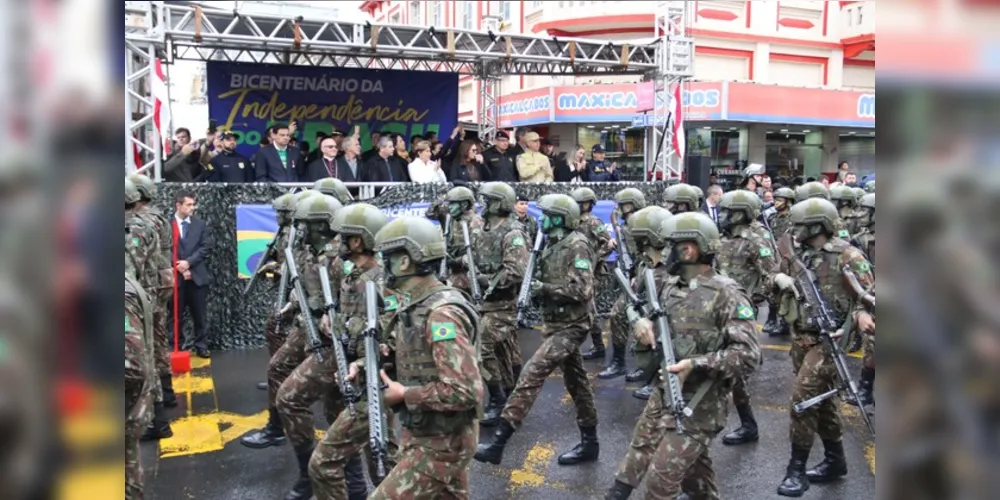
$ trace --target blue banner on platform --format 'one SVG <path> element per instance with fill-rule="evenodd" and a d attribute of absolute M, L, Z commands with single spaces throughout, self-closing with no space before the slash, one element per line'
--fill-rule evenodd
<path fill-rule="evenodd" d="M 363 151 L 370 148 L 370 134 L 373 130 L 404 135 L 408 144 L 411 136 L 433 131 L 442 136 L 447 136 L 457 123 L 458 105 L 458 75 L 454 73 L 423 72 L 345 68 L 328 68 L 218 62 L 208 61 L 207 66 L 209 117 L 217 122 L 219 129 L 232 131 L 237 135 L 238 151 L 249 158 L 258 148 L 261 138 L 268 127 L 276 123 L 298 122 L 297 138 L 315 148 L 315 133 L 338 131 L 351 136 L 355 126 L 359 127 Z"/>
<path fill-rule="evenodd" d="M 236 210 L 238 277 L 247 279 L 256 267 L 258 261 L 277 230 L 277 225 L 275 213 L 271 205 L 237 205 Z M 413 203 L 384 209 L 390 221 L 400 217 L 424 217 L 430 203 Z M 615 236 L 611 221 L 611 215 L 615 207 L 615 202 L 602 200 L 597 203 L 593 212 L 605 225 L 611 237 Z M 528 209 L 529 213 L 538 219 L 543 215 L 532 201 Z M 613 252 L 607 261 L 614 262 L 618 255 Z"/>

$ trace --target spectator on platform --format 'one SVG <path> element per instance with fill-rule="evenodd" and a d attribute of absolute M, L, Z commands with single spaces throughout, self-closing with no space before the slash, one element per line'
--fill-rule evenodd
<path fill-rule="evenodd" d="M 299 181 L 302 182 L 314 182 L 320 179 L 331 177 L 335 178 L 339 178 L 338 157 L 339 150 L 337 142 L 333 137 L 326 137 L 320 143 L 321 157 L 307 166 L 307 176 Z"/>
<path fill-rule="evenodd" d="M 496 136 L 495 141 L 495 145 L 487 150 L 483 155 L 486 164 L 490 171 L 493 181 L 504 182 L 519 182 L 516 166 L 516 159 L 510 146 L 510 137 L 505 131 L 499 131 Z"/>
<path fill-rule="evenodd" d="M 236 136 L 229 131 L 219 135 L 220 141 L 217 155 L 213 157 L 209 164 L 207 178 L 207 182 L 230 183 L 254 182 L 254 171 L 250 160 L 242 155 L 236 152 Z"/>
<path fill-rule="evenodd" d="M 404 138 L 402 135 L 394 135 L 395 143 L 395 156 L 398 162 L 402 165 L 404 169 L 408 166 L 412 159 L 408 147 Z"/>
<path fill-rule="evenodd" d="M 487 182 L 492 180 L 490 171 L 484 162 L 481 146 L 476 140 L 469 139 L 462 142 L 458 148 L 458 154 L 452 166 L 450 180 L 453 182 L 459 181 L 470 182 Z"/>
<path fill-rule="evenodd" d="M 440 153 L 432 156 L 432 160 L 436 161 L 440 164 L 443 171 L 450 176 L 451 168 L 455 161 L 460 144 L 464 141 L 466 132 L 461 124 L 458 124 L 453 130 L 449 138 L 444 144 Z"/>
<path fill-rule="evenodd" d="M 317 131 L 315 135 L 313 143 L 316 147 L 311 150 L 308 156 L 305 157 L 306 166 L 310 165 L 321 157 L 322 153 L 321 145 L 323 140 L 328 136 L 326 132 L 322 131 Z"/>
<path fill-rule="evenodd" d="M 410 138 L 410 142 L 408 150 L 410 154 L 409 155 L 410 159 L 412 160 L 416 158 L 415 152 L 417 144 L 425 140 L 422 134 L 415 134 Z"/>
<path fill-rule="evenodd" d="M 272 183 L 279 182 L 298 182 L 300 174 L 305 177 L 305 167 L 301 166 L 302 161 L 299 155 L 299 150 L 290 146 L 291 136 L 290 127 L 283 125 L 278 125 L 274 129 L 272 144 L 262 148 L 255 154 L 251 161 L 254 167 L 256 181 Z"/>
<path fill-rule="evenodd" d="M 588 182 L 616 182 L 620 181 L 620 175 L 617 169 L 617 163 L 608 161 L 606 158 L 604 148 L 599 144 L 592 146 L 592 160 L 587 163 L 586 168 L 586 172 L 583 179 Z"/>
<path fill-rule="evenodd" d="M 522 128 L 520 129 L 515 129 L 515 134 L 516 144 L 512 148 L 512 153 L 516 158 L 529 151 L 529 147 L 525 138 L 528 134 L 532 132 L 530 128 Z"/>
<path fill-rule="evenodd" d="M 347 137 L 341 143 L 339 156 L 337 159 L 337 164 L 336 177 L 346 183 L 359 182 L 363 163 L 361 159 L 361 146 L 359 137 Z"/>
<path fill-rule="evenodd" d="M 424 140 L 428 141 L 429 143 L 433 144 L 438 141 L 437 132 L 433 131 L 427 131 L 424 135 Z"/>
<path fill-rule="evenodd" d="M 530 132 L 524 135 L 524 140 L 527 144 L 529 150 L 517 158 L 517 166 L 520 178 L 522 182 L 546 183 L 550 182 L 554 182 L 554 175 L 553 170 L 548 158 L 540 152 L 541 146 L 541 138 L 536 132 Z"/>
<path fill-rule="evenodd" d="M 586 171 L 586 167 L 585 148 L 579 145 L 577 145 L 571 158 L 563 160 L 555 165 L 554 170 L 554 174 L 555 182 L 568 183 L 579 183 L 584 181 L 584 175 Z"/>
<path fill-rule="evenodd" d="M 379 148 L 378 145 L 383 133 L 379 131 L 373 131 L 370 135 L 371 144 L 371 148 L 363 153 L 361 157 L 362 163 L 366 164 L 373 158 L 378 155 Z"/>
<path fill-rule="evenodd" d="M 411 181 L 415 183 L 447 183 L 448 179 L 440 167 L 438 162 L 433 161 L 431 148 L 429 142 L 425 141 L 421 141 L 415 145 L 415 157 L 408 167 L 408 171 Z"/>
<path fill-rule="evenodd" d="M 379 138 L 378 147 L 378 153 L 365 164 L 362 174 L 362 182 L 388 183 L 409 182 L 408 174 L 400 165 L 397 158 L 394 155 L 395 145 L 393 139 L 388 136 L 383 136 Z"/>
<path fill-rule="evenodd" d="M 197 143 L 192 143 L 190 130 L 186 128 L 178 128 L 175 134 L 175 141 L 173 153 L 165 162 L 163 169 L 164 180 L 168 182 L 193 182 L 201 178 L 205 170 L 204 166 L 209 160 L 207 152 Z M 202 163 L 202 156 L 206 157 Z"/>

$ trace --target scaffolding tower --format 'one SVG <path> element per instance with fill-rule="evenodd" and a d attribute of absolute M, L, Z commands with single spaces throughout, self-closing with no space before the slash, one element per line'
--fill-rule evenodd
<path fill-rule="evenodd" d="M 139 169 L 152 169 L 155 179 L 161 179 L 161 148 L 152 123 L 153 103 L 149 90 L 154 61 L 158 58 L 168 64 L 178 60 L 246 62 L 250 63 L 420 71 L 444 71 L 473 76 L 480 81 L 481 103 L 480 130 L 483 140 L 492 140 L 497 130 L 499 81 L 503 75 L 639 74 L 651 79 L 662 79 L 664 67 L 670 67 L 664 50 L 671 45 L 658 38 L 640 42 L 619 42 L 470 30 L 445 27 L 393 25 L 323 19 L 292 18 L 221 8 L 217 2 L 126 1 L 125 5 L 126 39 L 126 156 L 138 146 L 144 159 Z"/>
<path fill-rule="evenodd" d="M 653 145 L 648 168 L 656 180 L 658 174 L 662 174 L 664 180 L 672 178 L 680 178 L 685 169 L 684 158 L 677 156 L 673 146 L 674 133 L 671 124 L 672 114 L 671 97 L 675 88 L 679 86 L 686 92 L 686 84 L 693 74 L 694 39 L 688 34 L 694 15 L 693 3 L 685 1 L 660 1 L 657 6 L 655 26 L 655 34 L 659 39 L 660 48 L 657 52 L 657 68 L 654 84 L 654 92 L 655 96 L 652 127 Z"/>

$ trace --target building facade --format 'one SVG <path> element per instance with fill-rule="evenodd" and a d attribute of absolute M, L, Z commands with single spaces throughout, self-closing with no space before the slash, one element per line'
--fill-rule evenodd
<path fill-rule="evenodd" d="M 773 174 L 814 176 L 835 171 L 840 161 L 847 161 L 863 175 L 875 171 L 875 1 L 743 0 L 689 1 L 689 8 L 694 11 L 689 32 L 695 39 L 694 78 L 684 92 L 689 156 L 707 156 L 719 173 L 725 175 L 739 159 L 765 164 Z M 549 137 L 564 152 L 601 143 L 625 165 L 642 165 L 648 144 L 646 132 L 652 113 L 639 107 L 643 85 L 639 76 L 512 76 L 501 79 L 500 126 L 509 127 L 529 126 Z M 657 2 L 565 1 L 367 1 L 360 8 L 376 22 L 480 30 L 485 16 L 500 16 L 500 31 L 555 36 L 653 43 Z M 478 84 L 470 76 L 460 79 L 460 120 L 474 122 L 480 117 Z"/>

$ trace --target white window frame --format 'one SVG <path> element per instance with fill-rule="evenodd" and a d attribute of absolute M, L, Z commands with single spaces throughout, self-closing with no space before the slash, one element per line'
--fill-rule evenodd
<path fill-rule="evenodd" d="M 513 2 L 506 0 L 500 2 L 498 13 L 505 21 L 512 22 L 512 10 L 513 12 L 512 4 Z"/>
<path fill-rule="evenodd" d="M 445 6 L 443 1 L 435 1 L 430 4 L 430 6 L 433 10 L 433 15 L 428 15 L 433 25 L 438 27 L 442 27 L 446 26 L 445 13 Z"/>
<path fill-rule="evenodd" d="M 470 30 L 474 28 L 474 16 L 476 7 L 475 2 L 471 1 L 462 1 L 462 7 L 461 28 L 464 29 Z"/>
<path fill-rule="evenodd" d="M 423 21 L 422 8 L 421 2 L 417 1 L 408 1 L 406 6 L 409 10 L 409 24 L 414 25 L 424 25 Z"/>

